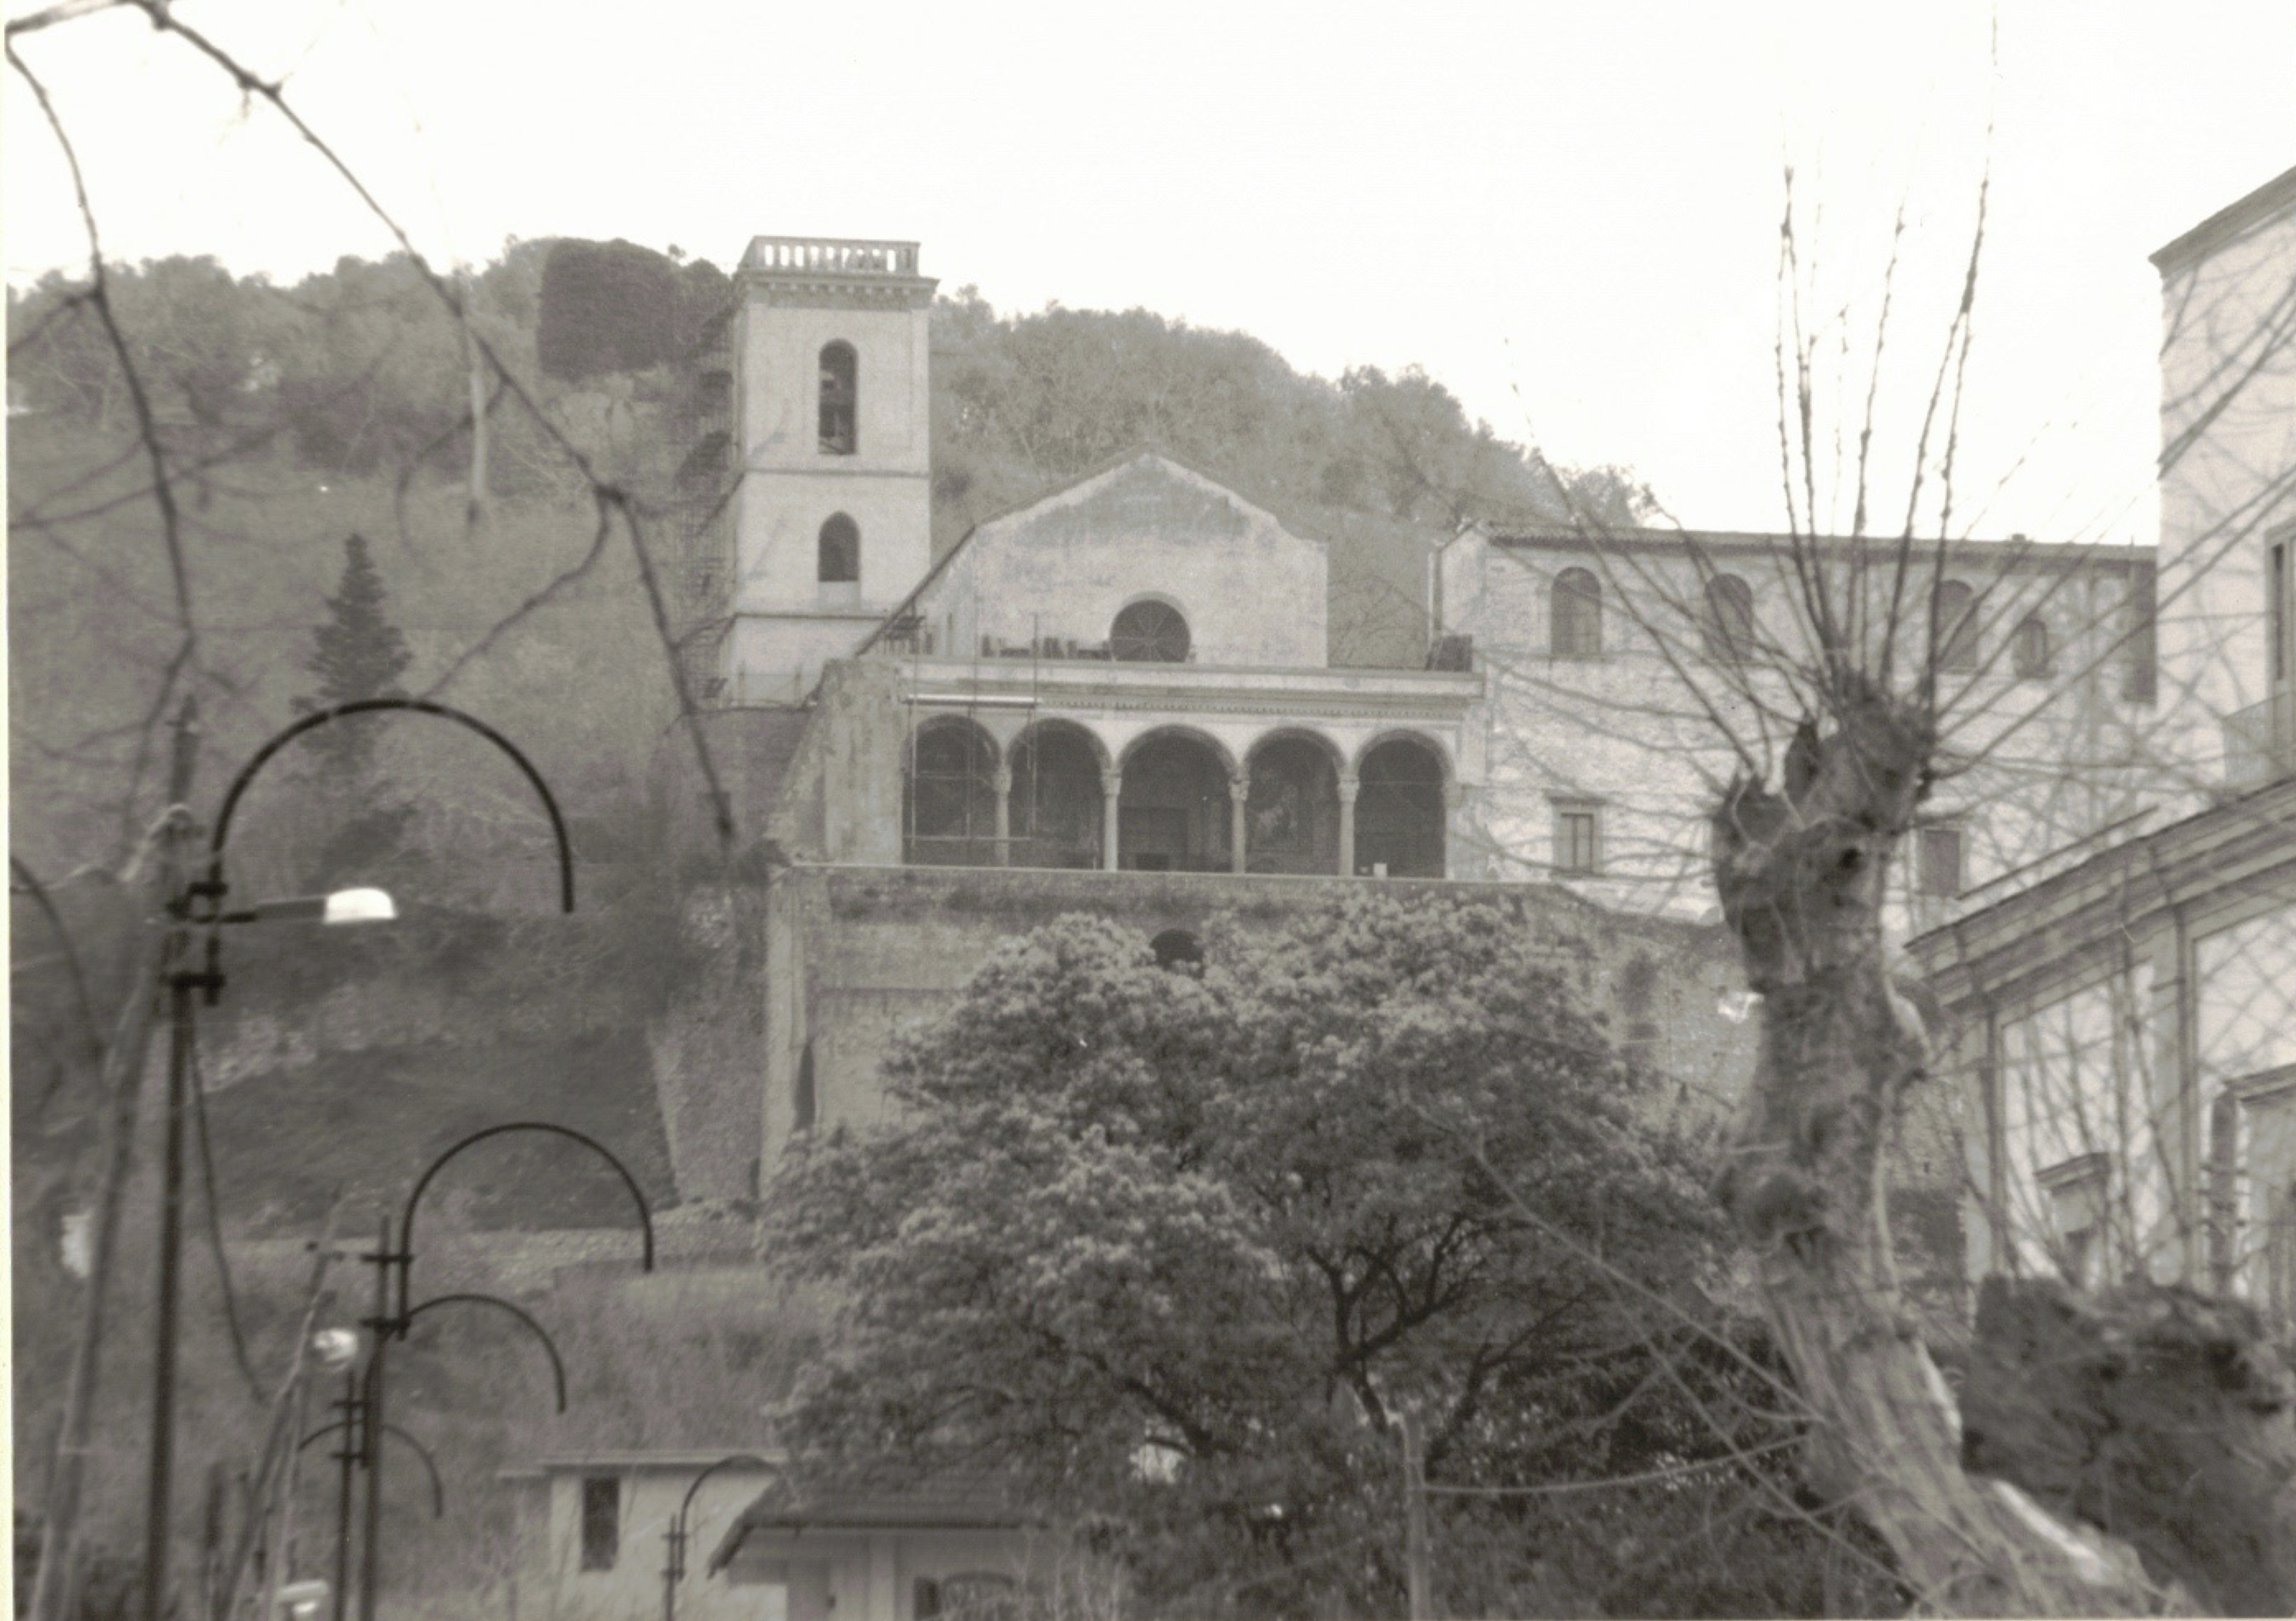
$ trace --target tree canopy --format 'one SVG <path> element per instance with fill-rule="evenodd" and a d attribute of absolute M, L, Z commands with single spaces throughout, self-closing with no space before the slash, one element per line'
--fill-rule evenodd
<path fill-rule="evenodd" d="M 1656 1363 L 1682 1330 L 1650 1303 L 1670 1298 L 1693 1321 L 1717 1264 L 1719 1231 L 1689 1141 L 1512 918 L 1484 903 L 1419 904 L 1356 893 L 1270 932 L 1215 925 L 1200 963 L 1163 967 L 1141 936 L 1107 920 L 1070 916 L 996 953 L 944 1017 L 906 1039 L 887 1066 L 893 1123 L 800 1138 L 770 1196 L 767 1254 L 849 1293 L 840 1347 L 800 1396 L 792 1436 L 826 1470 L 996 1466 L 1047 1501 L 1115 1514 L 1153 1544 L 1136 1574 L 1180 1613 L 1392 1610 L 1401 1594 L 1394 1419 L 1418 1415 L 1431 1479 L 1513 1481 L 1526 1461 L 1591 1475 L 1702 1454 L 1695 1421 L 1667 1406 Z M 1631 1367 L 1637 1378 L 1598 1403 L 1594 1390 Z"/>

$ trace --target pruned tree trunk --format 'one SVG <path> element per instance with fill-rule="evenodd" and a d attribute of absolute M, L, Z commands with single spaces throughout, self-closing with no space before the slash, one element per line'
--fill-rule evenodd
<path fill-rule="evenodd" d="M 1755 1259 L 1767 1309 L 1812 1418 L 1806 1470 L 1815 1489 L 1857 1510 L 1891 1547 L 1923 1611 L 1995 1616 L 2138 1614 L 2257 1599 L 2258 1586 L 2210 1579 L 2165 1535 L 2120 1542 L 2095 1529 L 2097 1490 L 2065 1490 L 2068 1413 L 2092 1424 L 2099 1409 L 2060 1397 L 2066 1343 L 2103 1335 L 2104 1317 L 2060 1324 L 2051 1367 L 2022 1366 L 2024 1425 L 1995 1427 L 1984 1438 L 1984 1476 L 1965 1468 L 1960 1413 L 1899 1298 L 1882 1189 L 1883 1142 L 1901 1097 L 1927 1074 L 1927 1046 L 1919 1015 L 1890 984 L 1882 929 L 1885 880 L 1893 853 L 1926 791 L 1936 731 L 1926 708 L 1851 675 L 1839 679 L 1824 729 L 1806 721 L 1787 753 L 1779 785 L 1741 779 L 1714 815 L 1717 883 L 1726 920 L 1741 943 L 1751 988 L 1763 996 L 1763 1044 L 1755 1082 L 1743 1107 L 1721 1193 Z M 2251 1447 L 2248 1465 L 2218 1473 L 2247 1492 L 2252 1526 L 2280 1511 L 2284 1546 L 2296 1543 L 2263 1448 Z M 2187 1480 L 2122 1469 L 2110 1490 L 2177 1496 Z M 2254 1379 L 2213 1404 L 2226 1417 L 2251 1396 L 2270 1404 L 2267 1383 Z M 2018 1363 L 2007 1344 L 1980 1348 L 1980 1368 Z M 2249 1429 L 2288 1422 L 2284 1408 L 2249 1414 Z M 2191 1416 L 2194 1403 L 2170 1400 L 2158 1411 Z M 2028 1468 L 2022 1453 L 2038 1448 L 2050 1467 Z M 2286 1614 L 2289 1593 L 2267 1600 Z M 1989 1371 L 1990 1391 L 2009 1388 Z"/>

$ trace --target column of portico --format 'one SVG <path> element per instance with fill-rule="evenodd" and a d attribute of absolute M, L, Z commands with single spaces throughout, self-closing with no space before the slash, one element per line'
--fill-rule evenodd
<path fill-rule="evenodd" d="M 1248 871 L 1246 839 L 1248 822 L 1249 774 L 1238 772 L 1228 778 L 1231 801 L 1231 872 L 1241 875 Z"/>
<path fill-rule="evenodd" d="M 1119 805 L 1122 779 L 1121 769 L 1103 769 L 1101 775 L 1103 797 L 1103 871 L 1117 871 L 1119 864 Z"/>
<path fill-rule="evenodd" d="M 1343 772 L 1337 778 L 1339 820 L 1337 869 L 1339 876 L 1352 876 L 1354 872 L 1355 812 L 1359 780 L 1352 772 Z"/>
<path fill-rule="evenodd" d="M 996 816 L 995 821 L 996 851 L 995 865 L 1010 865 L 1010 802 L 1013 780 L 1009 764 L 1001 761 L 993 770 L 992 783 L 996 796 Z"/>
<path fill-rule="evenodd" d="M 1457 842 L 1457 821 L 1468 798 L 1465 785 L 1454 775 L 1447 777 L 1444 785 L 1444 800 L 1446 814 L 1443 829 L 1443 877 L 1447 880 L 1452 876 L 1454 849 Z"/>

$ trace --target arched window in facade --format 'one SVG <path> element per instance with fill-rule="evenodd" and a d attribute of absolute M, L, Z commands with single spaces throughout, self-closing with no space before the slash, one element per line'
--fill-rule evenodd
<path fill-rule="evenodd" d="M 1355 821 L 1354 872 L 1360 876 L 1441 878 L 1446 876 L 1446 827 L 1447 809 L 1445 773 L 1441 757 L 1432 745 L 1416 738 L 1398 737 L 1379 743 L 1364 755 L 1359 765 Z"/>
<path fill-rule="evenodd" d="M 826 344 L 820 352 L 818 391 L 818 449 L 824 454 L 853 455 L 857 448 L 857 364 L 855 348 L 841 340 Z"/>
<path fill-rule="evenodd" d="M 1110 656 L 1119 661 L 1160 662 L 1178 663 L 1187 660 L 1192 646 L 1188 624 L 1178 609 L 1160 601 L 1148 600 L 1129 604 L 1117 614 L 1111 630 Z"/>
<path fill-rule="evenodd" d="M 817 547 L 817 579 L 822 583 L 857 583 L 860 577 L 860 533 L 857 524 L 850 517 L 840 512 L 824 521 L 819 529 Z"/>
<path fill-rule="evenodd" d="M 996 748 L 981 727 L 960 716 L 943 716 L 925 723 L 916 735 L 905 795 L 905 858 L 910 864 L 989 865 L 996 861 Z"/>
<path fill-rule="evenodd" d="M 2046 677 L 2050 673 L 2052 659 L 2049 631 L 2045 620 L 2037 614 L 2029 616 L 2020 623 L 2013 634 L 2012 643 L 2013 666 L 2015 675 L 2021 680 Z"/>
<path fill-rule="evenodd" d="M 1939 667 L 1944 671 L 1972 672 L 1978 667 L 1980 653 L 1973 589 L 1964 582 L 1949 579 L 1939 582 L 1934 596 L 1935 630 Z"/>
<path fill-rule="evenodd" d="M 1594 574 L 1585 569 L 1574 568 L 1562 571 L 1553 581 L 1550 595 L 1551 652 L 1557 658 L 1585 659 L 1598 657 L 1602 651 L 1602 610 L 1600 584 Z"/>
<path fill-rule="evenodd" d="M 1742 662 L 1754 652 L 1754 618 L 1752 590 L 1744 579 L 1734 574 L 1723 573 L 1710 578 L 1705 589 L 1704 643 L 1708 656 L 1726 662 Z"/>

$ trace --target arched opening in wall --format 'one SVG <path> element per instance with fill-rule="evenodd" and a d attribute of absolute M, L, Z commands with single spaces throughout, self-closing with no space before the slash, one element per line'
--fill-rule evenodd
<path fill-rule="evenodd" d="M 1446 877 L 1447 794 L 1443 761 L 1435 746 L 1414 737 L 1398 737 L 1381 742 L 1365 755 L 1358 771 L 1354 869 L 1357 875 L 1432 878 Z"/>
<path fill-rule="evenodd" d="M 808 1130 L 815 1125 L 817 1112 L 814 1044 L 809 1037 L 803 1045 L 792 1085 L 791 1096 L 791 1125 L 793 1132 Z"/>
<path fill-rule="evenodd" d="M 1752 589 L 1742 577 L 1726 573 L 1716 575 L 1707 583 L 1702 631 L 1707 656 L 1724 662 L 1737 663 L 1751 658 L 1754 651 L 1754 615 Z"/>
<path fill-rule="evenodd" d="M 837 340 L 823 347 L 819 356 L 818 406 L 818 450 L 824 454 L 853 455 L 857 448 L 857 361 L 853 345 Z"/>
<path fill-rule="evenodd" d="M 1012 749 L 1011 804 L 1012 864 L 1021 866 L 1089 870 L 1102 865 L 1103 815 L 1100 756 L 1090 736 L 1080 727 L 1062 722 L 1046 722 L 1029 728 Z"/>
<path fill-rule="evenodd" d="M 1167 970 L 1200 970 L 1204 957 L 1201 942 L 1196 935 L 1184 928 L 1167 929 L 1154 936 L 1150 942 L 1151 949 L 1159 966 Z"/>
<path fill-rule="evenodd" d="M 1339 804 L 1336 769 L 1329 749 L 1311 739 L 1294 735 L 1275 737 L 1260 744 L 1250 756 L 1246 819 L 1246 871 L 1252 872 L 1298 874 L 1334 874 L 1339 872 Z"/>
<path fill-rule="evenodd" d="M 1939 583 L 1933 599 L 1933 623 L 1939 669 L 1968 673 L 1979 667 L 1980 651 L 1973 589 L 1963 581 L 1948 579 Z"/>
<path fill-rule="evenodd" d="M 1550 594 L 1551 651 L 1556 658 L 1586 659 L 1599 657 L 1603 650 L 1601 587 L 1595 575 L 1584 569 L 1571 567 L 1554 578 Z"/>
<path fill-rule="evenodd" d="M 1110 657 L 1118 661 L 1179 663 L 1188 659 L 1193 643 L 1185 618 L 1176 606 L 1153 599 L 1131 603 L 1116 615 L 1111 631 Z"/>
<path fill-rule="evenodd" d="M 1231 798 L 1226 767 L 1217 751 L 1205 741 L 1184 733 L 1168 732 L 1153 734 L 1131 749 L 1124 763 L 1119 804 L 1118 865 L 1124 870 L 1144 871 L 1223 872 L 1230 869 Z"/>
<path fill-rule="evenodd" d="M 2037 614 L 2029 616 L 2020 623 L 2013 635 L 2012 654 L 2014 675 L 2021 679 L 2044 678 L 2051 673 L 2052 659 L 2049 630 L 2045 620 Z"/>
<path fill-rule="evenodd" d="M 825 520 L 819 531 L 817 544 L 817 581 L 825 584 L 857 583 L 860 578 L 860 534 L 856 521 L 840 512 Z"/>
<path fill-rule="evenodd" d="M 996 862 L 996 744 L 977 724 L 959 716 L 940 716 L 926 722 L 916 733 L 904 795 L 905 860 L 913 865 L 990 865 Z"/>

